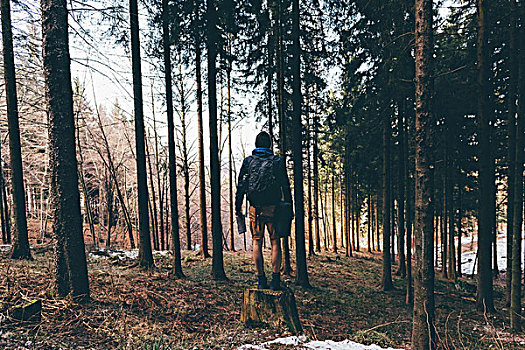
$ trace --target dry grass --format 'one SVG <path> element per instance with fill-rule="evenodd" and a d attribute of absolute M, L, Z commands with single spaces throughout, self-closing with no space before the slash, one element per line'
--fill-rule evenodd
<path fill-rule="evenodd" d="M 190 252 L 183 252 L 183 268 L 188 278 L 179 280 L 170 277 L 170 260 L 165 257 L 157 257 L 155 270 L 147 271 L 133 266 L 133 261 L 103 258 L 89 258 L 89 270 L 92 301 L 84 305 L 77 305 L 68 300 L 54 298 L 52 291 L 52 252 L 44 248 L 34 253 L 35 260 L 30 262 L 8 260 L 5 255 L 0 258 L 0 301 L 1 321 L 0 348 L 56 349 L 60 348 L 103 349 L 203 349 L 232 348 L 245 343 L 258 343 L 287 334 L 285 330 L 247 329 L 239 322 L 242 291 L 254 283 L 253 269 L 249 254 L 244 252 L 224 253 L 228 282 L 216 282 L 210 279 L 211 260 L 203 260 Z M 362 254 L 350 259 L 329 253 L 309 259 L 310 277 L 313 288 L 306 290 L 293 286 L 293 280 L 285 278 L 286 283 L 294 288 L 300 315 L 305 332 L 310 338 L 341 340 L 347 338 L 366 343 L 372 342 L 385 346 L 408 347 L 411 327 L 411 311 L 404 303 L 404 281 L 395 277 L 396 290 L 382 293 L 380 286 L 380 255 Z M 456 285 L 452 282 L 437 280 L 436 310 L 438 331 L 441 349 L 455 349 L 520 348 L 518 342 L 524 340 L 508 333 L 506 311 L 486 317 L 475 311 L 471 284 L 465 280 Z M 11 322 L 5 317 L 7 308 L 24 300 L 38 298 L 43 301 L 42 321 L 37 324 L 24 324 Z"/>

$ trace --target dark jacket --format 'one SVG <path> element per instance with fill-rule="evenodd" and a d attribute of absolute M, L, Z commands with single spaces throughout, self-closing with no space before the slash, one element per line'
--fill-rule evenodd
<path fill-rule="evenodd" d="M 238 178 L 235 201 L 235 205 L 236 213 L 241 213 L 242 203 L 247 191 L 249 178 L 249 169 L 251 161 L 254 159 L 254 156 L 265 157 L 273 157 L 274 159 L 276 172 L 275 175 L 277 181 L 281 187 L 282 197 L 281 199 L 286 202 L 292 203 L 292 199 L 289 180 L 284 162 L 281 157 L 274 155 L 271 149 L 263 148 L 257 148 L 252 151 L 252 155 L 245 158 L 242 164 Z"/>

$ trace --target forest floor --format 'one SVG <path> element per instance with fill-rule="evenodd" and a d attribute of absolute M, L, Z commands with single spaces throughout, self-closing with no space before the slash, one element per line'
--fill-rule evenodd
<path fill-rule="evenodd" d="M 211 259 L 204 260 L 191 252 L 183 252 L 183 268 L 187 278 L 175 279 L 170 276 L 170 255 L 156 254 L 156 269 L 148 271 L 135 266 L 134 260 L 127 258 L 88 258 L 91 293 L 92 301 L 80 306 L 67 299 L 58 299 L 53 296 L 52 287 L 53 258 L 51 248 L 47 246 L 33 250 L 34 260 L 29 262 L 9 260 L 5 252 L 0 256 L 0 348 L 56 349 L 234 349 L 243 344 L 256 344 L 290 334 L 283 330 L 254 328 L 247 328 L 239 321 L 243 290 L 255 283 L 250 253 L 242 251 L 224 254 L 225 269 L 230 281 L 218 282 L 211 280 Z M 312 288 L 306 289 L 295 286 L 291 277 L 283 279 L 294 291 L 305 334 L 310 339 L 352 340 L 364 344 L 377 344 L 384 347 L 409 348 L 411 324 L 411 309 L 405 305 L 405 280 L 394 276 L 395 291 L 383 292 L 380 287 L 382 265 L 380 253 L 355 253 L 353 259 L 331 253 L 322 253 L 308 259 L 309 273 Z M 497 314 L 487 315 L 475 311 L 475 287 L 471 279 L 459 279 L 456 283 L 436 278 L 436 313 L 438 338 L 441 349 L 516 349 L 525 347 L 525 336 L 511 334 L 508 329 L 508 310 L 504 308 L 501 284 L 505 277 L 499 276 L 495 289 Z M 41 299 L 43 304 L 42 319 L 39 323 L 11 323 L 6 316 L 8 307 L 33 299 Z"/>

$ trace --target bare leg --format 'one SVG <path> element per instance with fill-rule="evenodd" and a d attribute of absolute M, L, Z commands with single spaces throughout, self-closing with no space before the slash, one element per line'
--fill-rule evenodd
<path fill-rule="evenodd" d="M 278 238 L 274 240 L 271 240 L 272 250 L 272 269 L 273 273 L 279 273 L 280 271 L 281 263 L 282 259 L 282 255 L 280 239 Z"/>
<path fill-rule="evenodd" d="M 260 275 L 264 274 L 264 263 L 262 249 L 262 240 L 253 240 L 253 258 L 255 265 L 256 275 Z M 273 245 L 273 240 L 272 243 Z"/>

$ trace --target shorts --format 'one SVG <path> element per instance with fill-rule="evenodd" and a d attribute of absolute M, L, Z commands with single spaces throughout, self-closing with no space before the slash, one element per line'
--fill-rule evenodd
<path fill-rule="evenodd" d="M 265 231 L 265 227 L 267 228 L 271 240 L 277 239 L 275 232 L 274 217 L 275 213 L 276 205 L 272 205 L 270 206 L 264 206 L 257 209 L 255 207 L 251 206 L 249 210 L 250 224 L 250 229 L 252 233 L 252 239 L 258 241 L 263 239 Z"/>

